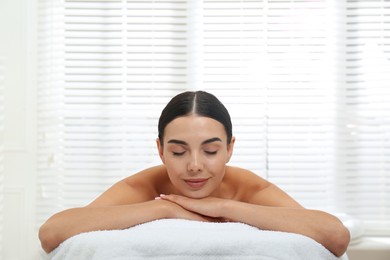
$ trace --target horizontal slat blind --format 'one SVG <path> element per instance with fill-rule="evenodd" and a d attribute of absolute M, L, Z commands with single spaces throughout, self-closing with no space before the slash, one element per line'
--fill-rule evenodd
<path fill-rule="evenodd" d="M 344 115 L 342 119 L 344 123 L 342 131 L 342 160 L 339 171 L 343 173 L 342 182 L 344 186 L 342 200 L 346 212 L 359 217 L 365 220 L 367 233 L 383 235 L 390 235 L 390 1 L 347 1 L 346 6 L 345 46 L 346 50 L 345 62 L 345 100 L 343 105 Z"/>
<path fill-rule="evenodd" d="M 201 46 L 202 53 L 198 66 L 201 66 L 202 83 L 200 87 L 215 94 L 227 107 L 231 113 L 233 124 L 233 132 L 237 139 L 231 164 L 249 168 L 256 172 L 265 176 L 267 172 L 266 153 L 266 119 L 265 114 L 266 94 L 264 71 L 265 63 L 262 59 L 265 44 L 263 32 L 267 28 L 264 17 L 264 4 L 256 1 L 203 1 L 203 4 L 197 7 L 202 15 L 197 18 L 196 24 L 201 28 L 201 33 L 193 41 Z"/>
<path fill-rule="evenodd" d="M 278 184 L 304 205 L 311 208 L 320 208 L 333 209 L 333 182 L 334 174 L 333 151 L 334 142 L 333 138 L 334 130 L 333 117 L 335 109 L 335 98 L 334 94 L 335 84 L 333 72 L 333 40 L 328 21 L 332 21 L 333 15 L 329 1 L 269 1 L 268 6 L 267 21 L 268 64 L 269 68 L 267 87 L 268 118 L 268 149 L 269 175 L 271 180 Z"/>
<path fill-rule="evenodd" d="M 62 88 L 64 79 L 63 74 L 63 51 L 64 47 L 63 40 L 63 11 L 61 8 L 60 1 L 48 1 L 39 1 L 39 10 L 38 21 L 39 25 L 38 46 L 38 72 L 38 103 L 37 107 L 38 113 L 38 152 L 37 156 L 38 166 L 38 180 L 37 219 L 38 225 L 54 212 L 61 210 L 66 202 L 63 197 L 62 190 L 64 185 L 62 182 L 63 169 L 61 167 L 61 161 L 63 157 L 62 150 L 63 131 L 62 112 L 64 108 L 63 103 L 63 92 Z"/>
<path fill-rule="evenodd" d="M 44 139 L 40 155 L 41 169 L 42 203 L 57 203 L 58 206 L 41 213 L 42 220 L 59 209 L 83 205 L 87 203 L 115 182 L 128 175 L 159 160 L 156 149 L 157 123 L 159 113 L 171 96 L 185 88 L 186 76 L 186 3 L 182 1 L 161 2 L 157 1 L 64 1 L 63 5 L 58 6 L 59 13 L 46 15 L 50 21 L 42 21 L 43 26 L 55 22 L 59 24 L 61 35 L 54 35 L 58 30 L 51 28 L 43 29 L 43 38 L 54 41 L 60 52 L 42 65 L 41 93 L 41 111 L 54 111 L 50 114 L 42 113 L 40 132 Z M 55 68 L 59 69 L 59 79 L 48 78 L 55 74 Z M 56 202 L 56 198 L 60 198 L 60 203 Z M 42 52 L 43 58 L 48 53 Z"/>
<path fill-rule="evenodd" d="M 223 99 L 232 112 L 237 140 L 236 149 L 232 163 L 248 167 L 279 185 L 307 207 L 330 207 L 332 203 L 332 186 L 334 174 L 333 153 L 334 113 L 336 105 L 334 91 L 336 82 L 333 78 L 332 69 L 332 51 L 334 49 L 332 35 L 326 25 L 331 18 L 331 6 L 325 1 L 203 1 L 203 72 L 204 88 L 215 93 Z"/>
<path fill-rule="evenodd" d="M 161 110 L 172 95 L 187 89 L 203 89 L 216 94 L 231 112 L 236 145 L 231 164 L 249 168 L 280 186 L 306 207 L 342 211 L 365 220 L 368 234 L 390 234 L 389 191 L 389 87 L 389 4 L 385 1 L 338 1 L 334 0 L 302 1 L 218 1 L 130 1 L 110 0 L 89 1 L 85 0 L 41 1 L 40 25 L 39 148 L 39 222 L 60 209 L 85 204 L 116 181 L 158 160 L 155 144 L 157 121 Z"/>

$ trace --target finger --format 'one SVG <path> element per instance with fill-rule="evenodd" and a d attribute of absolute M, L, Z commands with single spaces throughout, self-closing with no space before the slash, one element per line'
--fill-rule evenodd
<path fill-rule="evenodd" d="M 167 200 L 180 206 L 190 211 L 202 214 L 202 212 L 199 212 L 199 207 L 198 203 L 199 203 L 197 200 L 174 194 L 169 194 L 171 195 L 165 195 L 161 196 L 160 194 L 160 198 L 163 200 Z"/>
<path fill-rule="evenodd" d="M 183 204 L 184 204 L 190 200 L 191 199 L 178 195 L 172 194 L 168 195 L 162 194 L 158 197 L 160 197 L 160 199 L 169 200 L 169 201 L 174 202 L 180 205 Z"/>

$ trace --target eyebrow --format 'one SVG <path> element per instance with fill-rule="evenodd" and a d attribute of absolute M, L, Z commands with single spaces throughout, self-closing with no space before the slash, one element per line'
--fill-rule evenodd
<path fill-rule="evenodd" d="M 213 138 L 208 139 L 202 142 L 202 145 L 214 142 L 222 142 L 222 140 L 221 139 L 217 137 L 213 137 Z M 188 145 L 188 143 L 184 141 L 175 139 L 172 139 L 167 142 L 168 143 L 170 143 L 184 145 Z"/>

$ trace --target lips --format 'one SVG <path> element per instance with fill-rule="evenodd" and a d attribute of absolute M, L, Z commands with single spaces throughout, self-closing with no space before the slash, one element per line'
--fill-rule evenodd
<path fill-rule="evenodd" d="M 199 189 L 201 188 L 207 183 L 208 179 L 206 178 L 198 178 L 196 179 L 190 179 L 184 180 L 188 186 L 189 186 L 194 189 Z"/>

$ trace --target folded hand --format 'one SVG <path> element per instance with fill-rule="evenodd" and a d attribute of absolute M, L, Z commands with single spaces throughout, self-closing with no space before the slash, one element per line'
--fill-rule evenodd
<path fill-rule="evenodd" d="M 170 201 L 174 203 L 191 212 L 196 213 L 205 217 L 207 217 L 211 221 L 227 221 L 223 219 L 222 210 L 224 203 L 226 203 L 226 200 L 214 197 L 210 197 L 199 199 L 188 198 L 188 197 L 177 195 L 171 194 L 169 195 L 160 195 L 159 199 Z"/>

